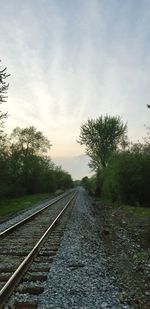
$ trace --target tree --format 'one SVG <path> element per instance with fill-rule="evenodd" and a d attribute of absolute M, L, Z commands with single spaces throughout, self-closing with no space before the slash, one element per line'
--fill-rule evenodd
<path fill-rule="evenodd" d="M 88 177 L 86 176 L 82 178 L 81 181 L 82 186 L 88 191 L 90 191 L 90 181 Z"/>
<path fill-rule="evenodd" d="M 100 179 L 101 169 L 106 167 L 109 159 L 112 154 L 120 147 L 125 148 L 127 143 L 127 139 L 126 135 L 127 125 L 122 123 L 120 117 L 112 117 L 107 115 L 103 118 L 102 116 L 96 119 L 89 119 L 86 123 L 82 125 L 78 142 L 86 147 L 86 153 L 90 156 L 90 161 L 89 165 L 92 169 L 96 171 L 97 181 L 97 185 L 96 194 L 100 193 Z"/>
<path fill-rule="evenodd" d="M 7 161 L 8 155 L 8 145 L 7 136 L 3 131 L 3 120 L 7 117 L 7 113 L 2 113 L 4 112 L 0 111 L 0 176 L 1 174 L 0 181 L 0 197 L 2 192 L 7 191 L 8 184 L 5 183 L 7 183 L 8 175 L 8 159 Z M 9 85 L 6 83 L 6 79 L 9 75 L 6 74 L 6 68 L 2 69 L 0 67 L 0 104 L 4 103 L 6 100 L 6 95 L 8 88 Z"/>
<path fill-rule="evenodd" d="M 6 83 L 6 78 L 10 75 L 6 74 L 6 69 L 8 68 L 1 69 L 0 67 L 0 104 L 6 102 L 6 97 L 7 99 L 6 95 L 9 85 L 10 84 Z M 3 119 L 7 117 L 7 113 L 2 113 L 0 110 L 0 127 L 4 126 L 3 125 Z"/>
<path fill-rule="evenodd" d="M 11 149 L 13 153 L 16 152 L 20 153 L 20 155 L 25 156 L 25 157 L 29 155 L 42 155 L 43 153 L 47 153 L 48 149 L 52 146 L 49 141 L 43 134 L 41 131 L 37 131 L 37 129 L 33 126 L 28 127 L 30 128 L 24 128 L 24 129 L 17 127 L 14 129 L 11 135 L 12 143 Z"/>
<path fill-rule="evenodd" d="M 60 189 L 65 190 L 73 187 L 73 181 L 71 175 L 67 172 L 63 170 L 61 166 L 55 166 L 55 180 L 57 185 L 57 189 Z"/>
<path fill-rule="evenodd" d="M 126 142 L 126 137 L 125 133 L 126 133 L 127 126 L 123 124 L 119 117 L 111 117 L 106 115 L 104 118 L 102 116 L 94 120 L 93 119 L 89 120 L 81 126 L 81 130 L 78 142 L 82 145 L 85 145 L 87 154 L 89 155 L 91 159 L 90 166 L 95 170 L 107 166 L 108 160 L 111 154 L 116 151 L 119 146 L 124 146 Z"/>

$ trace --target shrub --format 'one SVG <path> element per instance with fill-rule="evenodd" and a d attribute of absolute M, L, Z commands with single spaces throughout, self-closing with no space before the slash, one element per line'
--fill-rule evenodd
<path fill-rule="evenodd" d="M 120 153 L 116 154 L 110 161 L 104 173 L 102 192 L 103 196 L 113 201 L 117 200 L 123 203 L 127 203 L 137 205 L 144 205 L 148 206 L 150 199 L 150 155 L 147 153 L 127 151 Z"/>

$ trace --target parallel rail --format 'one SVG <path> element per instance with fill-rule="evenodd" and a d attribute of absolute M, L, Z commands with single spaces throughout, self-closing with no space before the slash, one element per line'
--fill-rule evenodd
<path fill-rule="evenodd" d="M 75 198 L 77 193 L 76 191 L 74 194 L 69 200 L 54 220 L 47 229 L 42 236 L 38 241 L 30 252 L 25 258 L 15 271 L 13 274 L 0 291 L 0 309 L 1 309 L 8 299 L 8 298 L 12 293 L 24 275 L 31 265 L 34 259 L 37 255 L 42 246 L 46 240 L 46 239 L 60 218 L 64 213 L 67 208 Z M 10 228 L 8 231 L 4 231 L 3 234 L 4 236 L 4 232 L 6 233 L 10 232 Z M 60 200 L 61 198 L 59 197 L 56 201 Z M 16 226 L 16 225 L 12 227 L 13 230 Z M 29 215 L 28 219 L 25 220 L 29 220 L 30 216 Z M 54 203 L 57 201 L 52 202 Z M 47 208 L 48 206 L 44 207 Z M 22 222 L 18 223 L 21 224 L 21 223 Z"/>
<path fill-rule="evenodd" d="M 15 229 L 21 225 L 22 225 L 33 218 L 41 213 L 49 207 L 57 202 L 66 196 L 67 196 L 68 193 L 66 193 L 62 195 L 58 197 L 57 197 L 50 202 L 50 203 L 39 210 L 36 211 L 32 214 L 21 220 L 15 224 L 4 230 L 5 231 L 0 232 L 0 237 L 5 235 L 11 232 Z"/>

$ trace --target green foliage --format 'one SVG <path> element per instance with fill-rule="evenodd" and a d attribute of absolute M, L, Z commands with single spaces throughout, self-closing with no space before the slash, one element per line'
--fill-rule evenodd
<path fill-rule="evenodd" d="M 70 188 L 74 186 L 73 181 L 69 173 L 65 172 L 61 167 L 56 167 L 55 170 L 55 174 L 54 172 L 55 177 L 55 181 L 56 183 L 57 189 L 60 189 L 65 190 Z"/>
<path fill-rule="evenodd" d="M 0 197 L 5 196 L 7 195 L 9 188 L 9 160 L 6 156 L 5 158 L 0 152 L 0 176 L 1 174 L 0 179 Z"/>
<path fill-rule="evenodd" d="M 124 206 L 122 203 L 121 207 L 125 213 L 129 215 L 129 216 L 134 218 L 137 219 L 141 219 L 145 220 L 145 218 L 149 220 L 150 218 L 150 208 L 142 207 L 132 206 L 132 207 L 126 204 Z"/>
<path fill-rule="evenodd" d="M 96 177 L 94 176 L 90 177 L 90 178 L 86 176 L 84 177 L 83 177 L 81 181 L 81 185 L 92 195 L 95 194 L 97 184 L 96 183 Z"/>
<path fill-rule="evenodd" d="M 84 177 L 83 177 L 81 181 L 81 185 L 87 190 L 89 191 L 90 189 L 90 181 L 88 177 L 86 176 Z"/>
<path fill-rule="evenodd" d="M 1 174 L 0 183 L 0 197 L 4 198 L 9 197 L 19 196 L 20 195 L 53 192 L 58 189 L 62 189 L 64 190 L 73 187 L 73 182 L 70 175 L 59 167 L 54 164 L 49 157 L 43 155 L 50 146 L 50 143 L 46 137 L 39 131 L 33 127 L 23 129 L 19 128 L 14 129 L 9 140 L 5 135 L 5 142 L 3 142 L 3 147 L 1 147 L 0 160 L 0 170 Z"/>
<path fill-rule="evenodd" d="M 75 180 L 74 182 L 74 186 L 77 187 L 81 185 L 81 180 Z"/>
<path fill-rule="evenodd" d="M 112 117 L 107 115 L 104 117 L 100 117 L 94 120 L 93 119 L 89 120 L 84 124 L 82 125 L 78 142 L 86 147 L 86 153 L 90 156 L 90 161 L 89 165 L 96 173 L 96 193 L 98 196 L 101 192 L 100 188 L 101 182 L 101 172 L 108 164 L 109 159 L 112 154 L 119 148 L 125 148 L 127 144 L 127 140 L 126 133 L 127 126 L 122 123 L 120 117 Z"/>
<path fill-rule="evenodd" d="M 21 155 L 27 157 L 25 156 L 32 155 L 40 155 L 46 152 L 47 152 L 51 145 L 49 141 L 43 134 L 41 131 L 37 131 L 37 130 L 35 127 L 31 126 L 28 128 L 24 128 L 24 129 L 17 127 L 14 129 L 11 135 L 11 142 L 12 140 L 11 150 L 13 153 L 17 152 Z"/>
<path fill-rule="evenodd" d="M 104 197 L 114 201 L 118 200 L 122 203 L 126 203 L 136 205 L 148 205 L 150 200 L 150 156 L 147 152 L 143 152 L 143 148 L 139 150 L 134 147 L 129 151 L 116 154 L 110 161 L 108 166 L 104 172 L 103 187 L 102 189 Z"/>
<path fill-rule="evenodd" d="M 120 117 L 112 117 L 107 115 L 104 117 L 100 117 L 94 120 L 93 119 L 89 120 L 84 124 L 82 125 L 78 142 L 82 145 L 85 145 L 87 154 L 89 155 L 91 159 L 90 163 L 90 167 L 97 171 L 97 170 L 107 166 L 108 161 L 113 152 L 115 152 L 119 146 L 125 147 L 126 143 L 126 135 L 125 135 L 127 127 L 122 122 Z"/>
<path fill-rule="evenodd" d="M 134 254 L 134 259 L 138 262 L 143 262 L 141 261 L 149 260 L 149 252 L 142 250 L 139 252 L 135 255 Z"/>
<path fill-rule="evenodd" d="M 89 178 L 85 177 L 82 181 L 83 186 L 90 192 L 94 192 L 99 196 L 101 195 L 103 199 L 111 200 L 112 202 L 117 201 L 121 203 L 129 204 L 139 206 L 143 205 L 149 207 L 150 195 L 150 135 L 148 131 L 147 137 L 143 139 L 145 143 L 128 144 L 128 150 L 125 150 L 127 143 L 127 139 L 125 135 L 126 126 L 123 126 L 118 118 L 112 120 L 111 117 L 105 117 L 104 122 L 102 117 L 96 121 L 90 120 L 86 124 L 81 127 L 80 143 L 86 145 L 86 149 L 91 158 L 92 163 L 96 173 L 93 183 Z M 113 133 L 109 135 L 109 129 L 113 130 L 115 127 L 115 123 L 117 128 Z M 115 138 L 112 142 L 108 137 Z"/>

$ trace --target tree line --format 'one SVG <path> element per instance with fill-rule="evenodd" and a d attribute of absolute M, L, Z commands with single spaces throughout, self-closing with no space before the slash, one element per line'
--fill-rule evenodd
<path fill-rule="evenodd" d="M 55 165 L 51 158 L 47 154 L 52 145 L 42 132 L 37 130 L 34 126 L 32 126 L 25 128 L 16 127 L 9 136 L 4 131 L 4 121 L 7 117 L 7 113 L 0 112 L 0 186 L 0 198 L 12 197 L 20 195 L 39 193 L 43 193 L 54 192 L 59 189 L 65 190 L 71 188 L 73 185 L 73 181 L 70 175 L 59 166 Z M 6 68 L 0 70 L 0 104 L 5 103 L 7 96 L 6 96 L 9 84 L 6 82 L 8 75 L 6 72 Z"/>
<path fill-rule="evenodd" d="M 79 139 L 78 142 L 86 147 L 86 152 L 90 159 L 89 165 L 94 172 L 94 176 L 90 178 L 84 177 L 81 182 L 77 181 L 77 185 L 82 184 L 88 189 L 90 193 L 99 195 L 104 199 L 135 205 L 149 206 L 150 196 L 150 141 L 149 128 L 147 128 L 147 134 L 142 143 L 129 143 L 127 133 L 127 124 L 124 124 L 119 116 L 101 116 L 96 119 L 89 119 L 86 123 L 81 126 Z M 53 192 L 58 189 L 67 189 L 73 186 L 73 182 L 71 176 L 60 167 L 56 166 L 47 154 L 52 145 L 48 139 L 42 133 L 32 126 L 25 128 L 16 127 L 9 136 L 4 131 L 4 121 L 7 117 L 7 113 L 0 112 L 0 197 L 4 197 L 28 194 Z M 8 76 L 6 68 L 0 70 L 0 104 L 5 103 L 7 96 L 8 85 L 7 80 Z"/>
<path fill-rule="evenodd" d="M 124 124 L 120 117 L 114 116 L 112 117 L 107 115 L 96 119 L 89 120 L 81 126 L 80 134 L 78 142 L 86 147 L 86 152 L 90 158 L 89 165 L 95 173 L 91 178 L 84 177 L 81 182 L 90 193 L 99 195 L 103 199 L 126 204 L 144 206 L 149 207 L 150 195 L 150 139 L 149 128 L 147 128 L 147 136 L 144 138 L 142 143 L 129 143 L 127 135 L 127 124 Z"/>

